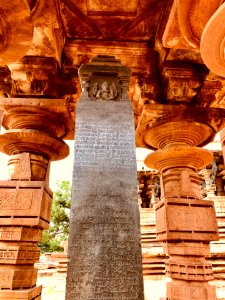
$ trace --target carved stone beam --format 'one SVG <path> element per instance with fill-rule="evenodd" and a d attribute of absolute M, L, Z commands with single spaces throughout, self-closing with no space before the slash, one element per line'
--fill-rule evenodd
<path fill-rule="evenodd" d="M 0 2 L 0 65 L 6 65 L 19 60 L 25 55 L 29 48 L 32 42 L 33 34 L 33 26 L 31 20 L 31 15 L 30 8 L 26 0 L 17 0 L 13 1 L 9 0 L 5 0 Z"/>
<path fill-rule="evenodd" d="M 37 0 L 32 10 L 32 14 L 31 15 L 34 28 L 34 34 L 32 44 L 27 54 L 31 56 L 54 57 L 61 64 L 61 56 L 65 41 L 65 35 L 63 29 L 61 18 L 59 14 L 60 8 L 59 0 L 47 0 L 49 1 L 41 0 Z"/>

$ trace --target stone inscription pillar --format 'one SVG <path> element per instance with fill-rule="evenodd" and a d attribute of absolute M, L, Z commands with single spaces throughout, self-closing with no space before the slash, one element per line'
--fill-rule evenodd
<path fill-rule="evenodd" d="M 166 270 L 166 275 L 171 279 L 167 286 L 167 300 L 187 300 L 208 299 L 213 300 L 217 299 L 216 296 L 215 287 L 209 285 L 208 281 L 213 279 L 212 264 L 204 258 L 210 253 L 209 242 L 214 240 L 218 240 L 218 229 L 213 201 L 203 200 L 202 194 L 199 183 L 198 170 L 211 163 L 213 156 L 210 152 L 204 149 L 195 147 L 204 143 L 210 135 L 211 130 L 209 126 L 193 121 L 178 120 L 175 122 L 169 122 L 157 125 L 149 129 L 145 136 L 146 141 L 154 147 L 160 149 L 147 157 L 145 163 L 150 167 L 160 170 L 161 174 L 161 200 L 156 206 L 156 228 L 157 240 L 163 241 L 164 251 L 170 258 L 165 262 Z"/>
<path fill-rule="evenodd" d="M 66 300 L 140 300 L 144 299 L 139 224 L 139 215 L 137 191 L 137 178 L 135 150 L 133 110 L 127 94 L 130 73 L 129 69 L 124 67 L 113 57 L 98 57 L 82 67 L 79 73 L 83 89 L 83 93 L 77 106 L 75 145 L 75 155 L 69 245 L 69 259 Z"/>

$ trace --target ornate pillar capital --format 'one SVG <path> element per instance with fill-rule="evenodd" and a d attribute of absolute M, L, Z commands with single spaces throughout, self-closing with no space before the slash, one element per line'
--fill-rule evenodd
<path fill-rule="evenodd" d="M 81 82 L 83 94 L 82 93 L 81 99 L 88 98 L 92 100 L 111 101 L 109 100 L 117 101 L 121 101 L 128 100 L 128 95 L 129 81 L 131 73 L 130 69 L 124 66 L 113 56 L 100 56 L 100 55 L 95 58 L 89 63 L 82 66 L 79 70 L 79 74 Z"/>

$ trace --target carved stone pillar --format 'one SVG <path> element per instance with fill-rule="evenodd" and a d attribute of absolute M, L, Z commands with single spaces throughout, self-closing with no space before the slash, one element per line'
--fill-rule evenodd
<path fill-rule="evenodd" d="M 203 175 L 202 176 L 205 182 L 205 186 L 206 196 L 207 198 L 211 198 L 215 196 L 216 187 L 215 183 L 212 182 L 211 177 L 211 173 L 212 173 L 211 169 L 210 169 L 205 168 L 200 171 L 199 175 Z"/>
<path fill-rule="evenodd" d="M 220 135 L 222 149 L 223 153 L 223 158 L 225 163 L 225 130 L 224 128 Z"/>
<path fill-rule="evenodd" d="M 66 126 L 62 119 L 58 120 L 60 116 L 49 110 L 32 106 L 32 101 L 21 99 L 19 105 L 12 105 L 10 99 L 2 100 L 1 105 L 5 111 L 3 118 L 3 125 L 10 130 L 0 135 L 0 151 L 6 154 L 10 155 L 9 163 L 10 175 L 10 180 L 6 181 L 0 181 L 0 295 L 0 299 L 8 300 L 17 299 L 26 300 L 41 299 L 41 286 L 36 287 L 37 271 L 34 267 L 34 263 L 38 261 L 40 252 L 38 244 L 41 240 L 42 230 L 49 228 L 52 199 L 52 193 L 48 186 L 49 164 L 51 160 L 56 160 L 61 159 L 67 156 L 69 152 L 68 147 L 60 137 L 65 134 Z M 40 99 L 39 102 L 43 104 L 44 100 Z M 21 105 L 25 102 L 28 105 Z"/>
<path fill-rule="evenodd" d="M 77 105 L 76 116 L 76 127 L 74 173 L 70 224 L 69 247 L 68 251 L 69 257 L 66 300 L 94 300 L 98 299 L 111 300 L 143 300 L 143 286 L 139 224 L 140 224 L 138 204 L 134 130 L 133 109 L 127 93 L 129 82 L 130 70 L 122 65 L 113 57 L 103 57 L 99 56 L 80 69 L 79 73 L 83 89 L 82 95 Z"/>
<path fill-rule="evenodd" d="M 156 228 L 157 240 L 162 241 L 164 246 L 164 251 L 170 256 L 166 263 L 166 275 L 172 279 L 167 285 L 167 300 L 173 300 L 216 299 L 215 287 L 208 285 L 208 281 L 213 278 L 212 268 L 211 263 L 205 260 L 205 256 L 210 254 L 209 241 L 218 240 L 218 231 L 213 201 L 209 201 L 203 200 L 197 170 L 202 168 L 213 160 L 213 155 L 209 151 L 196 147 L 204 143 L 210 135 L 211 128 L 206 125 L 189 120 L 178 119 L 174 122 L 170 120 L 166 123 L 159 123 L 152 127 L 147 129 L 145 136 L 145 142 L 149 145 L 160 150 L 150 154 L 145 161 L 147 166 L 161 171 L 161 200 L 156 206 Z"/>

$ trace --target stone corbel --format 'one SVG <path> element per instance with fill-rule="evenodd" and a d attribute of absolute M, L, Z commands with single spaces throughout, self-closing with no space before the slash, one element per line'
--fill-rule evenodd
<path fill-rule="evenodd" d="M 202 147 L 203 146 L 212 141 L 216 133 L 220 131 L 224 127 L 225 123 L 225 118 L 224 109 L 214 108 L 193 107 L 185 105 L 179 105 L 145 104 L 144 108 L 137 127 L 136 132 L 136 146 L 151 149 L 155 149 L 152 143 L 150 145 L 149 140 L 153 138 L 150 132 L 152 128 L 159 124 L 163 127 L 163 124 L 176 122 L 181 119 L 183 122 L 183 127 L 189 126 L 190 122 L 194 122 L 199 125 L 199 130 L 204 128 L 204 135 L 202 132 L 200 137 L 204 139 L 204 144 L 203 141 L 198 142 L 198 146 Z M 171 128 L 171 133 L 173 130 Z M 157 136 L 154 138 L 157 139 Z"/>
<path fill-rule="evenodd" d="M 225 77 L 225 29 L 224 25 L 225 15 L 225 3 L 223 3 L 212 16 L 207 23 L 202 34 L 200 49 L 201 55 L 204 62 L 209 69 L 214 73 L 221 76 Z"/>
<path fill-rule="evenodd" d="M 182 49 L 198 50 L 199 48 L 201 36 L 204 28 L 207 22 L 211 16 L 217 9 L 221 5 L 222 1 L 220 0 L 214 0 L 210 1 L 204 0 L 175 0 L 173 4 L 169 18 L 162 38 L 163 46 L 167 48 Z"/>
<path fill-rule="evenodd" d="M 173 64 L 171 65 L 165 65 L 162 72 L 163 83 L 165 95 L 168 102 L 181 102 L 192 103 L 193 99 L 198 93 L 203 83 L 200 72 L 196 73 L 192 66 L 180 65 Z M 199 65 L 198 68 L 199 70 Z"/>

